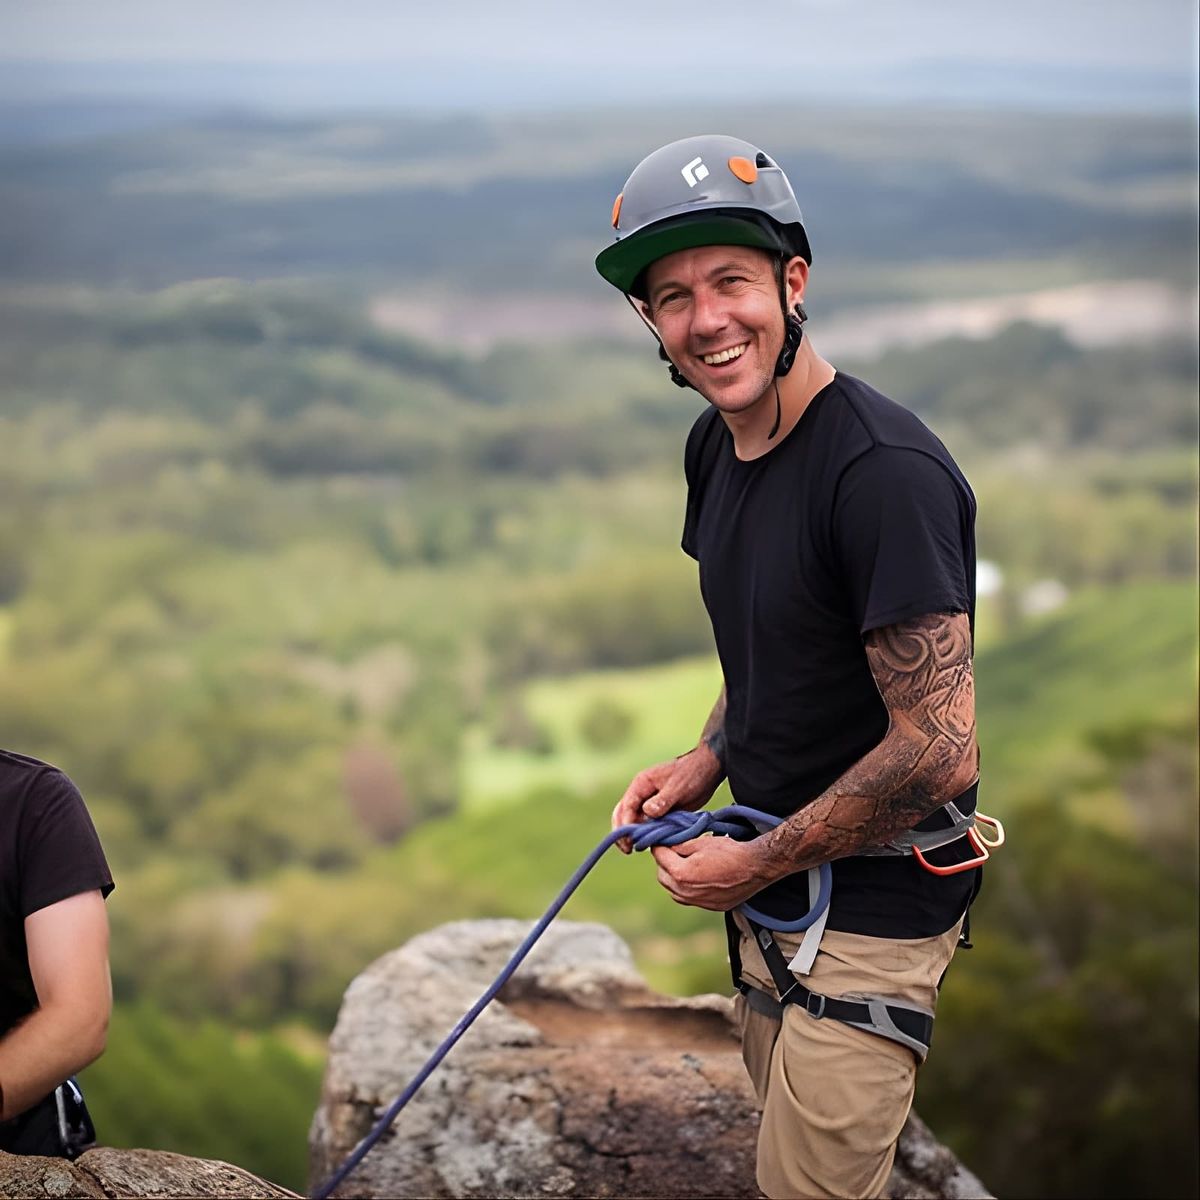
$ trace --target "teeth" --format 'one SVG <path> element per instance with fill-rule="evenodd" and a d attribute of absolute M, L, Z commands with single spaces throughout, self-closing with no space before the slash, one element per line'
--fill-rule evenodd
<path fill-rule="evenodd" d="M 748 347 L 748 343 L 747 343 L 713 354 L 703 355 L 702 358 L 707 365 L 717 365 L 740 357 Z"/>

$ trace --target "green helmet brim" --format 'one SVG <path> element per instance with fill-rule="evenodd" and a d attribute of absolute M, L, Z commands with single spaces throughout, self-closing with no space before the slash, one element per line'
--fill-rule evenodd
<path fill-rule="evenodd" d="M 743 216 L 734 212 L 710 212 L 671 218 L 643 227 L 602 250 L 595 260 L 596 268 L 603 278 L 623 292 L 632 294 L 639 277 L 649 265 L 661 258 L 681 250 L 718 245 L 752 246 L 776 253 L 785 252 L 783 240 L 774 229 L 758 222 L 757 214 Z"/>

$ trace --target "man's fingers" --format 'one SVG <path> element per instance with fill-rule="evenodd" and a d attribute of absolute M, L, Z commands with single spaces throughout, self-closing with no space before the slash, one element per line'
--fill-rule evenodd
<path fill-rule="evenodd" d="M 625 793 L 625 799 L 635 799 L 639 802 L 643 801 L 657 793 L 663 781 L 660 768 L 647 768 L 636 775 L 631 782 Z"/>
<path fill-rule="evenodd" d="M 614 810 L 613 817 L 614 826 L 636 822 L 647 816 L 661 815 L 661 812 L 655 811 L 658 807 L 656 797 L 660 794 L 660 770 L 656 768 L 648 768 L 634 777 Z"/>
<path fill-rule="evenodd" d="M 676 890 L 674 879 L 666 869 L 660 864 L 658 867 L 657 874 L 658 882 L 672 897 L 678 901 L 679 897 Z"/>
<path fill-rule="evenodd" d="M 655 796 L 656 786 L 646 770 L 635 777 L 614 809 L 612 815 L 612 828 L 638 823 L 655 814 L 647 812 L 645 805 L 648 798 Z M 616 844 L 623 853 L 628 854 L 632 852 L 632 840 L 628 837 L 622 837 Z"/>
<path fill-rule="evenodd" d="M 639 775 L 632 781 L 615 808 L 613 815 L 614 825 L 628 823 L 636 820 L 642 811 L 645 801 L 654 795 L 656 790 L 654 785 Z"/>
<path fill-rule="evenodd" d="M 628 825 L 639 823 L 642 818 L 640 813 L 636 811 L 629 812 L 625 810 L 621 804 L 613 812 L 612 825 L 613 829 Z M 616 844 L 622 853 L 629 854 L 632 850 L 632 842 L 630 836 L 625 836 L 617 840 Z"/>
<path fill-rule="evenodd" d="M 673 868 L 677 868 L 683 861 L 673 848 L 665 847 L 653 847 L 651 851 L 658 865 L 657 874 L 658 882 L 668 893 L 675 903 L 686 906 L 692 903 L 687 896 L 685 887 L 682 882 L 674 873 Z"/>
<path fill-rule="evenodd" d="M 673 879 L 675 876 L 675 869 L 679 866 L 680 857 L 677 852 L 678 847 L 652 846 L 650 851 L 661 871 L 666 871 Z"/>
<path fill-rule="evenodd" d="M 643 810 L 648 816 L 656 818 L 664 815 L 676 807 L 683 799 L 680 788 L 668 781 L 664 786 L 645 800 L 643 804 Z"/>

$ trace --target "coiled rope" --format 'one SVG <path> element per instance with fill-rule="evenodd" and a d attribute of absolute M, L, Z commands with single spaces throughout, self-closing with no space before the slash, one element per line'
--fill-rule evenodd
<path fill-rule="evenodd" d="M 629 837 L 635 850 L 641 851 L 656 846 L 674 846 L 709 832 L 745 841 L 781 823 L 784 819 L 737 804 L 712 812 L 670 812 L 662 818 L 615 828 L 598 844 L 577 869 L 493 981 L 332 1176 L 313 1195 L 313 1200 L 327 1200 L 338 1186 L 354 1171 L 461 1037 L 503 987 L 592 868 L 612 845 L 623 837 Z M 781 932 L 801 932 L 818 919 L 829 905 L 832 875 L 829 864 L 821 864 L 818 897 L 804 916 L 792 922 L 781 921 L 744 904 L 738 910 L 760 925 Z"/>

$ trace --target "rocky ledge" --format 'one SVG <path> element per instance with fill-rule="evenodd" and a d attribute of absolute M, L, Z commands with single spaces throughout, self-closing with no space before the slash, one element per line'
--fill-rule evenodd
<path fill-rule="evenodd" d="M 347 1197 L 758 1197 L 753 1166 L 758 1114 L 741 1059 L 729 999 L 714 995 L 678 999 L 654 993 L 635 970 L 628 947 L 607 927 L 558 921 L 551 927 L 529 958 L 337 1195 Z M 333 1036 L 321 1101 L 310 1134 L 310 1181 L 315 1185 L 330 1175 L 494 977 L 529 928 L 524 922 L 493 920 L 452 923 L 425 933 L 377 961 L 349 985 Z M 893 1197 L 989 1197 L 987 1190 L 913 1114 L 902 1136 L 889 1189 Z"/>
<path fill-rule="evenodd" d="M 0 1200 L 55 1200 L 169 1197 L 267 1198 L 296 1196 L 291 1192 L 229 1164 L 158 1151 L 99 1148 L 85 1152 L 73 1164 L 57 1157 L 15 1156 L 0 1151 Z"/>

